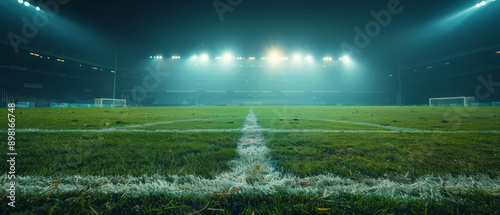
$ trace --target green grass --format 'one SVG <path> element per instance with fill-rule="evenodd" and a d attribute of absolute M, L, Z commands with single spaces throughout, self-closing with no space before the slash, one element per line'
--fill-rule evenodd
<path fill-rule="evenodd" d="M 259 118 L 258 121 L 259 125 L 263 128 L 284 129 L 313 129 L 336 130 L 391 130 L 387 128 L 377 127 L 366 125 L 353 124 L 338 122 L 333 122 L 317 120 L 313 120 L 301 118 Z"/>
<path fill-rule="evenodd" d="M 124 108 L 37 108 L 33 109 L 29 108 L 19 108 L 15 110 L 17 128 L 61 129 L 98 129 L 131 125 L 179 120 L 200 119 L 233 118 L 245 118 L 249 110 L 249 107 L 128 107 Z M 232 127 L 242 126 L 236 121 Z M 229 127 L 227 125 L 220 128 Z M 4 113 L 7 114 L 7 108 Z M 197 128 L 193 126 L 191 129 Z M 233 120 L 227 120 L 228 122 Z"/>
<path fill-rule="evenodd" d="M 16 174 L 22 176 L 82 175 L 119 176 L 134 176 L 158 174 L 163 175 L 179 175 L 192 174 L 210 178 L 228 170 L 228 161 L 237 157 L 236 147 L 237 141 L 240 136 L 239 132 L 213 133 L 155 133 L 151 132 L 145 133 L 81 132 L 39 133 L 21 133 L 16 134 L 17 141 L 16 150 L 19 154 Z M 0 162 L 0 169 L 8 169 L 8 162 Z M 6 139 L 6 133 L 1 133 L 0 138 Z"/>
<path fill-rule="evenodd" d="M 299 133 L 270 133 L 264 133 L 272 157 L 280 168 L 300 176 L 309 176 L 327 173 L 353 179 L 369 177 L 379 177 L 402 181 L 411 180 L 426 174 L 488 174 L 493 177 L 500 175 L 500 139 L 498 133 Z M 53 194 L 17 192 L 16 209 L 7 207 L 7 197 L 0 198 L 0 211 L 15 214 L 185 214 L 193 213 L 208 214 L 305 214 L 492 214 L 500 212 L 500 197 L 481 190 L 458 193 L 442 191 L 447 200 L 408 200 L 394 199 L 381 196 L 363 196 L 344 194 L 322 197 L 281 192 L 273 195 L 263 195 L 243 193 L 228 190 L 203 196 L 191 195 L 152 194 L 145 196 L 131 196 L 127 194 L 104 194 L 82 191 L 63 193 L 55 189 Z M 228 161 L 237 157 L 236 146 L 240 132 L 165 133 L 145 132 L 88 132 L 17 132 L 16 137 L 18 154 L 16 165 L 16 176 L 96 175 L 103 176 L 178 175 L 193 174 L 207 179 L 228 171 Z M 370 123 L 379 125 L 428 130 L 477 130 L 481 131 L 500 130 L 500 107 L 253 107 L 259 124 L 262 128 L 285 129 L 380 130 L 388 129 L 373 126 L 315 120 L 322 119 Z M 189 121 L 166 123 L 128 128 L 149 130 L 164 129 L 240 129 L 243 125 L 250 107 L 130 107 L 116 108 L 16 109 L 16 128 L 63 129 L 81 129 L 126 128 L 133 125 L 181 120 L 202 119 L 194 122 Z M 8 163 L 0 162 L 0 169 L 8 169 Z M 1 132 L 0 139 L 6 140 L 7 132 Z M 322 212 L 318 208 L 329 209 Z M 5 147 L 0 152 L 6 153 Z"/>
<path fill-rule="evenodd" d="M 137 197 L 132 197 L 126 194 L 115 194 L 111 195 L 81 192 L 77 193 L 63 193 L 59 194 L 57 190 L 50 195 L 46 193 L 25 195 L 21 194 L 17 197 L 22 200 L 16 201 L 16 208 L 7 207 L 8 200 L 4 198 L 0 200 L 0 210 L 12 214 L 212 214 L 330 214 L 496 214 L 500 209 L 500 197 L 491 195 L 483 191 L 475 191 L 467 193 L 449 194 L 453 200 L 434 201 L 430 200 L 416 200 L 406 201 L 374 196 L 361 196 L 344 194 L 328 197 L 321 197 L 297 194 L 279 193 L 272 195 L 238 194 L 228 190 L 226 192 L 216 193 L 202 197 L 193 195 L 173 196 L 166 194 L 159 194 Z"/>
<path fill-rule="evenodd" d="M 297 118 L 301 120 L 320 118 L 325 119 L 336 120 L 371 123 L 380 125 L 429 130 L 500 130 L 500 107 L 254 107 L 253 109 L 257 117 L 265 119 L 271 117 L 279 120 L 279 118 Z M 271 128 L 284 128 L 283 123 L 272 123 L 277 121 L 272 121 L 260 120 L 263 124 L 260 126 Z M 350 125 L 346 124 L 336 124 L 331 127 L 338 129 L 350 129 Z M 310 128 L 311 124 L 307 123 L 295 125 L 298 127 L 306 129 Z"/>
<path fill-rule="evenodd" d="M 380 177 L 387 176 L 393 179 L 410 178 L 426 174 L 452 173 L 457 174 L 475 174 L 480 173 L 500 175 L 500 140 L 498 134 L 473 134 L 469 133 L 445 134 L 418 133 L 289 133 L 265 133 L 265 137 L 272 156 L 284 170 L 303 176 L 307 176 L 330 173 L 344 177 Z"/>
<path fill-rule="evenodd" d="M 172 123 L 153 125 L 152 126 L 136 127 L 133 129 L 157 130 L 168 129 L 177 129 L 181 130 L 196 129 L 241 129 L 246 119 L 242 117 L 243 118 L 227 119 L 210 119 L 198 121 L 176 122 Z"/>

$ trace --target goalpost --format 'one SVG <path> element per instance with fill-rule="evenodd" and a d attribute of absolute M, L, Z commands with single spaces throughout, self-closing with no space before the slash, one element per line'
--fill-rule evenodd
<path fill-rule="evenodd" d="M 430 98 L 429 101 L 429 106 L 470 106 L 475 102 L 475 98 L 473 97 L 467 97 L 463 96 L 461 97 L 454 97 L 434 98 Z"/>
<path fill-rule="evenodd" d="M 126 107 L 126 99 L 118 99 L 100 98 L 95 98 L 94 107 Z"/>

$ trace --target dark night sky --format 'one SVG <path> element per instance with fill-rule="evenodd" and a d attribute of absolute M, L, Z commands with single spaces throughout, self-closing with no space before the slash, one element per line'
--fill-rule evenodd
<path fill-rule="evenodd" d="M 366 24 L 374 19 L 370 14 L 370 10 L 379 11 L 386 8 L 389 0 L 367 1 L 358 0 L 328 1 L 300 0 L 274 1 L 242 0 L 241 4 L 232 7 L 233 11 L 224 13 L 224 21 L 220 20 L 211 0 L 157 0 L 135 1 L 72 0 L 67 4 L 61 6 L 60 17 L 79 26 L 102 40 L 98 43 L 105 43 L 122 52 L 129 53 L 130 57 L 143 57 L 149 55 L 162 54 L 166 56 L 177 54 L 185 56 L 197 51 L 206 51 L 214 55 L 228 49 L 243 56 L 262 56 L 269 47 L 278 47 L 286 51 L 303 50 L 313 53 L 319 57 L 330 55 L 343 55 L 339 45 L 344 42 L 352 45 L 355 36 L 354 27 L 359 26 L 362 30 Z M 361 50 L 357 57 L 382 65 L 390 62 L 398 56 L 410 63 L 418 63 L 486 47 L 500 47 L 500 1 L 493 2 L 464 16 L 444 21 L 448 17 L 474 6 L 477 1 L 461 1 L 451 0 L 435 1 L 401 0 L 402 12 L 392 16 L 392 20 L 378 35 L 371 39 L 369 46 Z M 218 0 L 227 5 L 227 0 Z"/>

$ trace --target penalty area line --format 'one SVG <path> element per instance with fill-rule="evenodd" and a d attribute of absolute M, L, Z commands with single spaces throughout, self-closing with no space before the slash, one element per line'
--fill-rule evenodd
<path fill-rule="evenodd" d="M 155 130 L 133 129 L 114 128 L 102 129 L 91 129 L 87 130 L 77 129 L 29 129 L 16 129 L 17 132 L 35 133 L 39 132 L 44 133 L 73 132 L 91 132 L 100 133 L 113 132 L 146 133 L 189 133 L 212 132 L 218 133 L 231 132 L 239 132 L 243 129 L 184 129 L 186 130 L 178 129 L 161 129 Z M 428 130 L 337 130 L 315 129 L 277 129 L 261 128 L 257 128 L 253 130 L 256 132 L 285 133 L 491 133 L 500 133 L 500 131 L 496 130 L 482 131 L 466 131 L 462 130 L 458 131 Z M 0 132 L 8 132 L 8 130 L 0 130 Z"/>

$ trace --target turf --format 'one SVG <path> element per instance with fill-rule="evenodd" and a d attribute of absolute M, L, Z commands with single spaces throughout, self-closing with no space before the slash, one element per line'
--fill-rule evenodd
<path fill-rule="evenodd" d="M 71 193 L 58 193 L 56 188 L 53 193 L 34 194 L 28 195 L 20 195 L 19 199 L 29 199 L 29 201 L 18 201 L 15 209 L 8 207 L 6 198 L 0 200 L 0 207 L 2 211 L 12 214 L 222 214 L 330 214 L 496 214 L 500 209 L 500 197 L 491 195 L 483 191 L 476 191 L 469 193 L 448 193 L 453 200 L 436 201 L 428 200 L 419 200 L 405 201 L 389 198 L 373 196 L 361 196 L 345 194 L 324 197 L 285 193 L 281 192 L 274 195 L 257 195 L 239 194 L 232 190 L 228 190 L 204 196 L 189 195 L 183 196 L 173 196 L 166 194 L 157 194 L 148 196 L 132 197 L 126 193 L 109 195 L 98 193 L 85 192 Z"/>
<path fill-rule="evenodd" d="M 192 174 L 204 177 L 210 178 L 228 170 L 228 161 L 237 157 L 236 146 L 240 133 L 236 132 L 216 133 L 160 133 L 148 132 L 144 133 L 88 132 L 61 132 L 56 135 L 52 133 L 18 133 L 16 151 L 19 153 L 17 175 L 42 176 L 75 175 L 129 176 L 151 175 L 155 174 L 166 175 L 181 175 Z M 0 169 L 8 169 L 8 162 L 0 162 Z M 5 133 L 0 133 L 1 139 L 7 139 Z"/>
<path fill-rule="evenodd" d="M 266 132 L 265 137 L 273 158 L 277 160 L 278 165 L 283 167 L 285 171 L 291 172 L 303 176 L 310 176 L 320 174 L 331 173 L 344 177 L 389 177 L 393 179 L 408 179 L 426 174 L 440 174 L 444 173 L 463 174 L 475 174 L 482 173 L 496 175 L 500 175 L 500 143 L 499 134 L 479 134 L 463 133 L 451 134 L 415 133 L 298 133 L 272 133 Z"/>
<path fill-rule="evenodd" d="M 245 117 L 250 107 L 129 107 L 123 108 L 120 108 L 37 108 L 33 109 L 27 108 L 17 108 L 15 112 L 16 114 L 16 128 L 62 129 L 100 129 L 114 127 L 122 127 L 149 123 L 196 119 L 207 120 L 225 118 L 235 118 L 240 119 Z M 238 120 L 230 127 L 241 128 L 242 124 L 236 124 L 242 120 Z M 212 126 L 213 130 L 218 127 Z M 196 128 L 195 124 L 191 129 Z M 223 129 L 229 125 L 224 125 Z M 229 122 L 235 120 L 226 120 Z M 202 121 L 200 123 L 207 123 Z"/>
<path fill-rule="evenodd" d="M 185 130 L 194 129 L 242 129 L 245 119 L 246 118 L 240 117 L 242 118 L 222 119 L 209 119 L 197 121 L 177 122 L 147 126 L 133 127 L 136 129 L 154 130 L 173 129 Z"/>
<path fill-rule="evenodd" d="M 315 120 L 305 119 L 302 117 L 298 118 L 259 118 L 258 121 L 259 125 L 263 128 L 282 129 L 310 129 L 333 130 L 390 130 L 389 128 L 377 127 L 366 125 L 352 124 L 340 122 L 324 121 L 320 119 Z"/>
<path fill-rule="evenodd" d="M 254 107 L 254 113 L 260 118 L 273 118 L 277 120 L 267 122 L 264 120 L 258 122 L 263 122 L 262 126 L 270 128 L 283 128 L 283 123 L 270 123 L 280 119 L 295 118 L 300 120 L 321 119 L 371 123 L 379 125 L 418 129 L 425 130 L 479 130 L 483 131 L 500 129 L 500 107 Z M 304 129 L 311 127 L 309 123 L 297 124 Z M 348 126 L 347 123 L 341 126 Z"/>
<path fill-rule="evenodd" d="M 409 181 L 427 174 L 458 174 L 462 175 L 483 174 L 487 177 L 498 177 L 500 173 L 500 133 L 425 133 L 417 130 L 446 131 L 481 131 L 500 130 L 500 107 L 253 107 L 261 128 L 278 129 L 373 130 L 382 131 L 391 130 L 399 133 L 331 133 L 284 131 L 280 133 L 264 132 L 265 140 L 278 169 L 300 176 L 311 176 L 328 173 L 355 180 L 366 178 L 385 178 L 397 181 Z M 17 131 L 16 135 L 18 158 L 16 174 L 20 176 L 48 176 L 55 179 L 59 176 L 92 175 L 102 176 L 181 175 L 191 174 L 206 178 L 211 178 L 229 171 L 229 161 L 238 157 L 236 146 L 241 133 L 232 131 L 218 132 L 209 131 L 193 132 L 152 132 L 167 129 L 181 130 L 198 129 L 242 129 L 250 107 L 128 107 L 117 108 L 16 109 L 16 128 L 59 129 L 81 130 L 77 132 L 66 132 L 58 131 L 54 133 Z M 193 213 L 210 214 L 302 214 L 492 214 L 500 212 L 498 190 L 457 191 L 441 190 L 446 199 L 404 200 L 369 194 L 361 196 L 347 193 L 338 193 L 332 196 L 314 196 L 282 192 L 272 195 L 251 194 L 234 190 L 224 190 L 219 193 L 175 195 L 160 192 L 144 196 L 131 196 L 126 192 L 118 194 L 106 194 L 95 192 L 98 188 L 89 191 L 59 192 L 56 185 L 52 189 L 37 193 L 19 191 L 16 210 L 7 207 L 7 197 L 0 198 L 2 211 L 9 213 L 32 214 L 185 214 Z M 107 128 L 152 130 L 149 132 L 113 132 L 109 130 L 94 132 L 85 130 L 101 130 Z M 8 169 L 8 163 L 0 162 L 0 169 Z M 398 132 L 399 128 L 413 129 L 412 132 Z M 0 138 L 6 140 L 7 133 L 2 131 Z M 7 182 L 5 176 L 0 178 L 3 183 Z"/>

